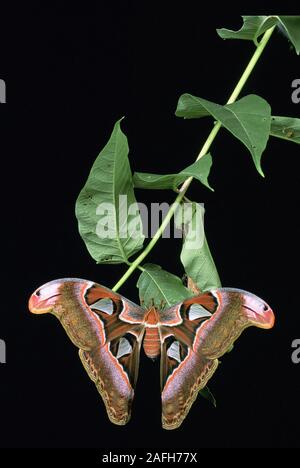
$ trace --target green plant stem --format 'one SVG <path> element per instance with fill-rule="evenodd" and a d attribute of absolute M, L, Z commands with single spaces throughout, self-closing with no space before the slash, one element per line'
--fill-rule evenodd
<path fill-rule="evenodd" d="M 183 184 L 180 189 L 175 201 L 171 206 L 161 225 L 149 243 L 145 248 L 142 253 L 138 256 L 125 273 L 115 285 L 112 291 L 117 291 L 126 281 L 137 268 L 141 269 L 140 264 L 150 252 L 156 244 L 171 220 L 178 206 L 183 199 L 194 177 L 189 177 Z M 274 26 L 265 32 L 252 57 L 227 102 L 228 105 L 236 101 L 254 68 L 270 38 L 276 26 Z M 220 122 L 216 122 L 202 148 L 196 160 L 197 161 L 203 157 L 209 150 L 222 125 Z"/>

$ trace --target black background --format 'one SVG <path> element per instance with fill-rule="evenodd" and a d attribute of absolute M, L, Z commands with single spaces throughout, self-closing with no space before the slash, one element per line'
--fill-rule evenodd
<path fill-rule="evenodd" d="M 116 120 L 125 115 L 122 127 L 129 138 L 131 170 L 167 173 L 180 170 L 193 162 L 211 127 L 211 120 L 182 121 L 174 116 L 177 100 L 184 91 L 221 103 L 226 101 L 254 50 L 253 44 L 242 41 L 222 41 L 214 31 L 219 27 L 239 28 L 241 16 L 220 14 L 202 17 L 199 8 L 188 6 L 164 12 L 123 2 L 114 8 L 107 3 L 87 14 L 38 9 L 30 16 L 17 15 L 12 19 L 2 20 L 0 77 L 7 83 L 7 104 L 0 106 L 2 217 L 2 304 L 0 316 L 0 337 L 7 342 L 7 365 L 0 365 L 0 446 L 5 447 L 166 447 L 170 448 L 273 447 L 299 447 L 300 389 L 300 367 L 291 362 L 291 340 L 300 337 L 298 269 L 298 219 L 299 149 L 297 145 L 271 138 L 262 163 L 266 178 L 259 176 L 246 149 L 223 130 L 211 148 L 214 162 L 210 180 L 214 193 L 194 181 L 188 197 L 205 203 L 207 237 L 224 286 L 239 287 L 254 292 L 270 303 L 276 314 L 276 326 L 271 332 L 251 328 L 240 339 L 233 352 L 222 359 L 222 364 L 209 385 L 219 402 L 216 409 L 199 397 L 180 429 L 168 432 L 160 428 L 159 364 L 142 357 L 132 419 L 126 427 L 116 427 L 109 422 L 100 398 L 81 365 L 76 350 L 54 317 L 29 315 L 27 299 L 35 288 L 52 279 L 69 276 L 87 278 L 112 287 L 125 270 L 124 266 L 97 266 L 89 256 L 78 232 L 74 211 L 75 200 L 97 155 L 108 139 Z M 300 105 L 291 102 L 291 82 L 300 76 L 299 58 L 282 35 L 276 31 L 242 93 L 262 95 L 271 105 L 273 115 L 299 116 Z M 162 239 L 147 259 L 180 276 L 183 272 L 178 257 L 180 241 Z M 137 191 L 137 200 L 147 202 L 173 201 L 173 193 Z M 138 275 L 134 274 L 120 292 L 137 303 L 138 295 L 135 285 Z"/>

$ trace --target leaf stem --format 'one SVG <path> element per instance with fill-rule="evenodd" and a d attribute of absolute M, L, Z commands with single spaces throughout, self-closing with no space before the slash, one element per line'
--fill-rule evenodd
<path fill-rule="evenodd" d="M 141 269 L 140 264 L 150 252 L 162 235 L 176 211 L 178 206 L 183 199 L 194 177 L 189 177 L 182 185 L 176 198 L 157 231 L 149 243 L 138 257 L 133 261 L 128 269 L 125 273 L 115 285 L 112 290 L 117 291 L 126 281 L 137 268 Z M 270 38 L 276 26 L 274 26 L 265 32 L 253 55 L 233 91 L 226 104 L 230 104 L 236 101 L 254 68 Z M 220 122 L 216 122 L 202 148 L 196 160 L 197 161 L 203 157 L 209 150 L 222 125 Z"/>

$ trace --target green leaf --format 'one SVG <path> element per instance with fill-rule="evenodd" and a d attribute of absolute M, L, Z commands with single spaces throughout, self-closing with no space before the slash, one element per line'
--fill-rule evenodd
<path fill-rule="evenodd" d="M 128 146 L 127 139 L 121 129 L 119 120 L 115 125 L 109 141 L 100 153 L 92 167 L 86 183 L 80 193 L 76 203 L 76 214 L 78 221 L 80 234 L 90 254 L 97 263 L 119 263 L 128 262 L 128 258 L 142 248 L 144 237 L 142 233 L 142 224 L 133 190 L 132 177 L 128 157 Z"/>
<path fill-rule="evenodd" d="M 281 25 L 286 32 L 287 35 L 293 45 L 295 49 L 297 54 L 299 55 L 300 51 L 300 16 L 280 16 L 278 17 L 279 21 L 279 26 Z"/>
<path fill-rule="evenodd" d="M 184 204 L 183 217 L 181 217 L 184 231 L 184 239 L 180 258 L 186 273 L 201 291 L 211 290 L 211 289 L 221 287 L 221 282 L 206 239 L 204 231 L 204 209 L 200 204 L 193 202 L 191 207 L 188 208 L 186 203 Z M 176 213 L 175 220 L 177 226 L 180 227 L 180 220 L 177 212 Z"/>
<path fill-rule="evenodd" d="M 168 174 L 164 175 L 152 173 L 135 172 L 133 176 L 133 183 L 135 188 L 144 189 L 174 189 L 174 184 L 177 174 Z"/>
<path fill-rule="evenodd" d="M 199 391 L 199 394 L 204 398 L 213 404 L 213 405 L 216 409 L 217 405 L 216 400 L 214 396 L 208 387 L 207 386 L 205 387 Z"/>
<path fill-rule="evenodd" d="M 164 175 L 148 173 L 142 173 L 138 172 L 134 173 L 133 180 L 134 185 L 136 188 L 149 189 L 175 189 L 191 176 L 197 179 L 204 185 L 210 189 L 213 190 L 209 185 L 208 178 L 212 164 L 212 159 L 209 153 L 179 173 L 177 174 L 170 174 Z"/>
<path fill-rule="evenodd" d="M 179 99 L 176 111 L 176 116 L 187 118 L 199 118 L 211 115 L 247 147 L 251 154 L 257 170 L 263 176 L 260 162 L 262 154 L 265 148 L 269 137 L 271 121 L 271 109 L 268 103 L 260 97 L 255 95 L 249 95 L 242 98 L 234 103 L 223 106 L 189 94 L 183 94 Z"/>
<path fill-rule="evenodd" d="M 300 16 L 277 16 L 242 16 L 243 20 L 243 25 L 241 29 L 237 31 L 234 31 L 223 28 L 221 29 L 217 29 L 217 32 L 222 39 L 236 39 L 253 40 L 257 45 L 257 39 L 267 30 L 275 25 L 285 32 L 288 38 L 293 45 L 298 56 L 300 52 Z"/>
<path fill-rule="evenodd" d="M 271 127 L 270 134 L 271 136 L 279 138 L 299 144 L 300 144 L 300 119 L 296 118 L 289 117 L 273 116 L 271 122 Z"/>
<path fill-rule="evenodd" d="M 243 21 L 243 25 L 240 30 L 236 31 L 231 30 L 223 28 L 221 29 L 217 29 L 217 32 L 220 37 L 224 39 L 234 39 L 251 40 L 256 41 L 258 37 L 264 33 L 267 30 L 279 22 L 277 16 L 242 16 Z"/>
<path fill-rule="evenodd" d="M 144 270 L 140 276 L 136 286 L 139 288 L 139 294 L 141 303 L 146 307 L 150 307 L 154 305 L 159 308 L 169 307 L 187 298 L 192 296 L 192 294 L 182 283 L 178 277 L 162 269 L 159 265 L 151 264 L 142 265 Z"/>

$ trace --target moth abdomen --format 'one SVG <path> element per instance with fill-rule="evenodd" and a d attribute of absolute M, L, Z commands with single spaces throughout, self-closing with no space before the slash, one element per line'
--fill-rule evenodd
<path fill-rule="evenodd" d="M 146 327 L 145 336 L 143 343 L 144 350 L 146 355 L 150 358 L 153 359 L 157 358 L 160 354 L 160 350 L 161 346 L 159 332 L 157 327 Z"/>

